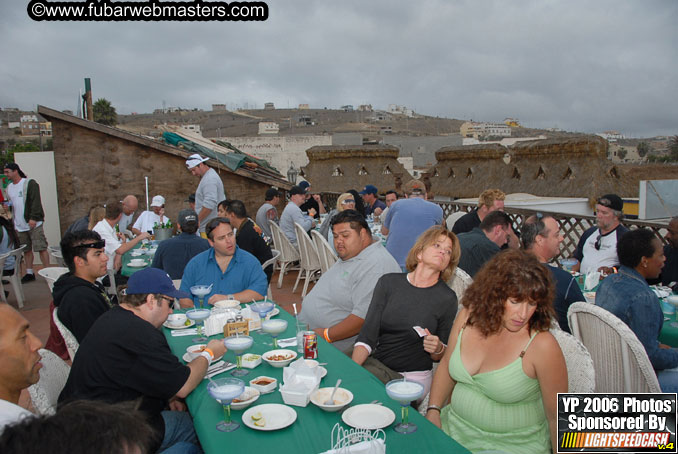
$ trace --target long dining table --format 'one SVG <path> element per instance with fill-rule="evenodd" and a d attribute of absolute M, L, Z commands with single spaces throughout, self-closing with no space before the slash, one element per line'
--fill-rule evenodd
<path fill-rule="evenodd" d="M 270 453 L 279 452 L 320 453 L 331 449 L 331 433 L 336 423 L 341 423 L 345 430 L 351 428 L 343 423 L 340 412 L 328 413 L 309 402 L 307 407 L 291 406 L 297 413 L 297 420 L 288 427 L 273 431 L 259 431 L 246 426 L 241 421 L 244 410 L 231 410 L 232 419 L 242 425 L 234 432 L 220 432 L 214 426 L 225 418 L 222 406 L 209 395 L 207 389 L 208 380 L 203 380 L 185 400 L 192 416 L 197 434 L 205 453 L 210 454 L 229 451 Z M 326 363 L 327 375 L 321 380 L 320 387 L 333 387 L 338 379 L 342 379 L 341 387 L 350 390 L 354 396 L 350 405 L 365 404 L 377 401 L 392 410 L 396 416 L 395 422 L 384 429 L 387 453 L 430 452 L 463 453 L 470 452 L 423 417 L 412 407 L 409 412 L 410 421 L 416 423 L 418 430 L 411 434 L 401 434 L 394 431 L 393 426 L 401 420 L 401 406 L 386 395 L 384 385 L 369 372 L 355 363 L 346 355 L 319 337 L 318 342 L 318 361 Z M 172 352 L 181 359 L 187 347 L 193 344 L 191 336 L 173 336 L 169 328 L 162 328 Z M 273 377 L 282 382 L 283 369 L 273 367 L 264 362 L 250 371 L 249 375 L 241 378 L 247 383 L 258 376 Z M 271 336 L 256 330 L 250 333 L 255 343 L 247 353 L 261 354 L 273 349 Z M 272 393 L 264 394 L 248 408 L 261 404 L 284 404 L 281 393 L 277 389 Z M 279 338 L 288 338 L 296 335 L 295 317 L 280 308 L 279 317 L 288 321 L 288 328 Z M 223 360 L 235 363 L 235 355 L 229 351 L 224 356 Z M 224 338 L 219 333 L 209 339 Z M 215 377 L 227 377 L 230 371 Z"/>

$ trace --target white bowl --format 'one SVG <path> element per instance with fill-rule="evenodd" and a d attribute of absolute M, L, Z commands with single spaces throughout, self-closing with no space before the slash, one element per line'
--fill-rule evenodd
<path fill-rule="evenodd" d="M 137 265 L 145 263 L 145 260 L 143 259 L 131 259 L 129 263 L 135 265 Z"/>
<path fill-rule="evenodd" d="M 275 390 L 277 386 L 277 380 L 274 378 L 266 376 L 261 376 L 251 379 L 249 383 L 252 388 L 256 389 L 262 393 L 267 393 L 271 392 Z M 258 381 L 264 379 L 269 382 L 265 384 L 261 384 L 257 383 Z"/>
<path fill-rule="evenodd" d="M 320 388 L 311 394 L 310 400 L 315 405 L 328 412 L 337 412 L 353 401 L 353 394 L 348 390 L 344 388 L 337 388 L 334 398 L 335 405 L 325 405 L 325 401 L 329 399 L 333 391 L 334 387 L 326 387 L 324 388 Z"/>
<path fill-rule="evenodd" d="M 227 309 L 232 308 L 240 308 L 240 301 L 236 300 L 221 300 L 214 303 L 214 307 L 217 308 L 223 308 Z"/>
<path fill-rule="evenodd" d="M 206 348 L 206 344 L 195 344 L 188 347 L 187 347 L 186 351 L 190 360 L 191 361 L 192 361 L 198 357 L 202 351 Z"/>
<path fill-rule="evenodd" d="M 297 352 L 292 350 L 286 349 L 279 349 L 273 350 L 267 352 L 262 355 L 262 359 L 272 366 L 277 368 L 281 368 L 285 367 L 291 363 L 297 356 Z M 271 359 L 275 356 L 284 356 L 286 359 Z"/>
<path fill-rule="evenodd" d="M 169 314 L 167 320 L 167 324 L 174 327 L 179 327 L 185 325 L 187 318 L 185 314 L 181 313 L 178 313 L 174 314 Z"/>
<path fill-rule="evenodd" d="M 235 399 L 231 404 L 231 408 L 235 410 L 241 410 L 246 408 L 254 402 L 260 397 L 260 391 L 252 387 L 246 386 L 244 392 L 237 399 L 241 401 L 236 403 Z"/>

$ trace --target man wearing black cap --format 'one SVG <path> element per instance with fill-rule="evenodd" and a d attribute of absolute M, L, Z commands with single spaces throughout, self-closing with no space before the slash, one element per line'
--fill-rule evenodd
<path fill-rule="evenodd" d="M 306 191 L 305 200 L 300 207 L 302 212 L 306 212 L 310 214 L 310 210 L 313 209 L 315 213 L 311 216 L 318 220 L 320 214 L 325 214 L 326 210 L 322 202 L 321 198 L 319 194 L 312 194 L 311 196 L 310 190 L 311 184 L 307 181 L 301 181 L 298 186 Z"/>
<path fill-rule="evenodd" d="M 265 202 L 258 210 L 256 214 L 255 220 L 268 238 L 272 238 L 272 235 L 268 221 L 272 221 L 279 225 L 279 219 L 276 206 L 279 204 L 280 198 L 280 192 L 274 188 L 270 188 L 266 191 L 265 198 Z"/>
<path fill-rule="evenodd" d="M 373 214 L 379 216 L 386 207 L 386 204 L 378 199 L 378 189 L 373 185 L 366 185 L 363 189 L 359 194 L 362 196 L 365 203 L 365 211 L 368 216 Z"/>
<path fill-rule="evenodd" d="M 26 245 L 24 252 L 24 257 L 26 264 L 26 274 L 22 279 L 22 283 L 36 280 L 33 270 L 34 251 L 39 253 L 42 263 L 45 267 L 50 264 L 47 250 L 48 244 L 43 230 L 44 212 L 41 202 L 40 187 L 36 181 L 27 177 L 16 163 L 6 163 L 4 169 L 4 173 L 11 181 L 7 188 L 7 193 L 13 207 L 13 217 L 15 228 L 19 235 L 20 244 Z"/>
<path fill-rule="evenodd" d="M 172 279 L 181 279 L 186 265 L 191 259 L 200 253 L 209 249 L 209 244 L 207 240 L 196 235 L 198 228 L 198 216 L 195 211 L 188 209 L 179 211 L 178 222 L 182 234 L 160 242 L 152 263 L 151 267 L 161 269 L 168 273 Z"/>
<path fill-rule="evenodd" d="M 595 271 L 600 271 L 610 275 L 619 264 L 616 246 L 619 238 L 629 230 L 619 223 L 623 217 L 623 201 L 617 194 L 607 194 L 598 199 L 596 206 L 597 225 L 590 228 L 584 232 L 573 256 L 580 262 L 573 267 L 573 271 L 578 271 L 584 274 Z"/>
<path fill-rule="evenodd" d="M 197 358 L 184 366 L 171 351 L 163 334 L 159 329 L 171 313 L 174 299 L 190 296 L 175 288 L 169 276 L 161 270 L 148 268 L 137 272 L 130 277 L 120 305 L 114 307 L 99 318 L 80 345 L 65 386 L 59 398 L 59 402 L 82 399 L 103 401 L 112 403 L 139 400 L 140 410 L 144 411 L 156 432 L 155 447 L 148 452 L 163 451 L 174 446 L 177 452 L 196 452 L 197 439 L 190 416 L 181 400 L 190 394 L 202 381 L 212 360 L 223 355 L 226 349 L 222 340 L 211 340 Z"/>
<path fill-rule="evenodd" d="M 315 209 L 311 208 L 308 211 L 308 215 L 305 215 L 300 208 L 305 200 L 306 190 L 299 186 L 293 186 L 289 192 L 290 200 L 284 210 L 280 219 L 280 226 L 281 230 L 294 246 L 298 248 L 297 243 L 296 232 L 294 226 L 295 222 L 301 225 L 304 230 L 308 231 L 315 226 L 315 222 L 313 218 L 316 214 Z"/>

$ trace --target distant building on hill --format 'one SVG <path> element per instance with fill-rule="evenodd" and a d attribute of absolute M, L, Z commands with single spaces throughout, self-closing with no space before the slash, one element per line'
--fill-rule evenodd
<path fill-rule="evenodd" d="M 264 104 L 264 110 L 275 110 L 275 107 L 273 102 L 268 102 Z"/>
<path fill-rule="evenodd" d="M 504 119 L 504 124 L 505 124 L 510 127 L 514 127 L 519 128 L 517 127 L 522 127 L 519 122 L 518 119 L 508 117 Z"/>
<path fill-rule="evenodd" d="M 279 132 L 279 124 L 275 122 L 259 122 L 258 125 L 258 133 L 259 135 L 270 134 L 278 134 Z"/>
<path fill-rule="evenodd" d="M 395 114 L 404 115 L 408 117 L 413 117 L 415 112 L 411 109 L 405 106 L 393 104 L 389 104 L 388 111 L 390 113 Z"/>
<path fill-rule="evenodd" d="M 359 106 L 358 106 L 357 110 L 363 112 L 370 112 L 373 110 L 371 104 L 364 104 Z"/>
<path fill-rule="evenodd" d="M 616 140 L 620 140 L 624 139 L 624 137 L 620 132 L 610 130 L 612 131 L 606 131 L 602 133 L 596 134 L 597 135 L 607 140 L 607 141 L 612 143 L 618 141 Z"/>
<path fill-rule="evenodd" d="M 468 121 L 462 124 L 460 128 L 460 133 L 462 137 L 479 139 L 482 137 L 496 136 L 503 137 L 511 137 L 511 128 L 505 124 L 499 123 L 486 123 Z"/>
<path fill-rule="evenodd" d="M 308 110 L 310 108 L 309 105 L 310 104 L 304 103 L 303 104 L 299 104 L 298 107 L 299 110 Z"/>
<path fill-rule="evenodd" d="M 28 136 L 39 135 L 40 131 L 40 122 L 37 115 L 33 114 L 27 114 L 21 116 L 20 120 L 21 134 L 24 136 Z"/>
<path fill-rule="evenodd" d="M 226 104 L 212 104 L 212 111 L 226 111 Z"/>

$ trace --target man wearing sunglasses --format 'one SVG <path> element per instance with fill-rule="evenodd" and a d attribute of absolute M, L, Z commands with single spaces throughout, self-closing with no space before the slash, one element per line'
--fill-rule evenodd
<path fill-rule="evenodd" d="M 65 235 L 61 241 L 61 248 L 64 260 L 70 271 L 62 276 L 55 282 L 53 289 L 53 298 L 59 320 L 69 329 L 80 344 L 92 325 L 101 315 L 109 310 L 112 305 L 103 286 L 97 279 L 106 274 L 108 257 L 105 252 L 105 243 L 97 232 L 89 230 L 80 230 Z"/>
<path fill-rule="evenodd" d="M 573 271 L 578 271 L 584 274 L 596 271 L 600 271 L 605 274 L 611 274 L 619 264 L 616 246 L 619 238 L 628 231 L 620 222 L 623 217 L 623 201 L 617 194 L 607 194 L 598 199 L 596 207 L 597 226 L 593 226 L 584 232 L 573 255 L 580 262 L 573 267 Z"/>

